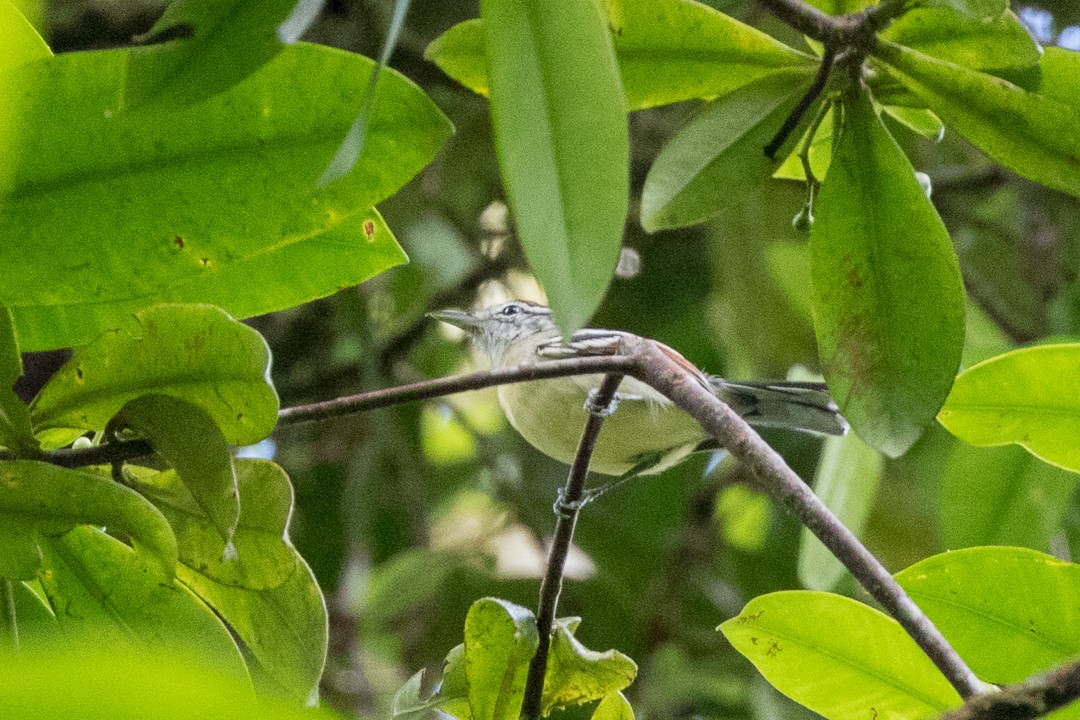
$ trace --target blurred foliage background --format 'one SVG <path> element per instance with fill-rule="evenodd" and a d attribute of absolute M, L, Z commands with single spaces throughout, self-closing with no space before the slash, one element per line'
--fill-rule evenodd
<path fill-rule="evenodd" d="M 278 431 L 272 450 L 295 482 L 298 503 L 292 526 L 294 541 L 317 575 L 331 606 L 331 655 L 323 685 L 325 702 L 356 717 L 387 717 L 392 693 L 418 668 L 438 665 L 460 636 L 469 603 L 492 594 L 534 608 L 556 491 L 567 469 L 527 446 L 506 424 L 491 391 Z M 745 470 L 720 458 L 698 457 L 659 477 L 636 480 L 589 507 L 581 519 L 559 614 L 584 617 L 578 636 L 589 648 L 618 648 L 642 667 L 629 695 L 640 717 L 794 717 L 810 715 L 769 688 L 714 629 L 756 594 L 815 582 L 800 565 L 799 525 L 746 485 Z M 480 304 L 510 295 L 538 297 L 505 214 L 486 101 L 455 84 L 422 56 L 428 43 L 453 24 L 478 15 L 477 3 L 415 0 L 391 65 L 419 84 L 452 119 L 458 130 L 436 162 L 380 208 L 412 262 L 325 300 L 251 321 L 274 349 L 273 378 L 285 406 L 474 369 L 474 358 L 461 341 L 423 316 L 429 309 Z M 795 365 L 816 371 L 805 241 L 790 225 L 805 200 L 801 184 L 772 180 L 705 226 L 648 235 L 634 219 L 625 228 L 626 263 L 592 323 L 648 335 L 670 344 L 707 371 L 736 378 L 783 378 Z M 952 134 L 937 144 L 892 125 L 914 164 L 933 181 L 933 199 L 956 244 L 970 300 L 964 366 L 1017 345 L 1076 333 L 1079 320 L 1080 214 L 1077 200 L 1009 174 Z M 849 491 L 870 508 L 861 537 L 893 571 L 944 549 L 988 543 L 1023 544 L 1076 561 L 1080 552 L 1080 509 L 1073 476 L 1038 463 L 1017 448 L 973 452 L 935 426 L 904 458 L 883 462 L 880 478 L 864 473 Z M 151 26 L 165 5 L 155 0 L 23 0 L 20 4 L 58 52 L 122 45 Z M 389 1 L 331 0 L 306 39 L 377 57 L 393 7 Z M 698 108 L 685 104 L 632 114 L 631 217 L 647 170 L 660 148 Z M 1080 44 L 1080 7 L 1069 0 L 1047 0 L 1039 6 L 1014 6 L 1043 43 Z M 768 438 L 804 478 L 813 478 L 823 445 L 818 439 L 773 432 Z M 753 2 L 713 0 L 715 7 L 800 47 L 800 39 Z M 28 357 L 23 392 L 28 396 L 57 363 L 54 353 Z M 844 576 L 839 591 L 867 598 Z"/>

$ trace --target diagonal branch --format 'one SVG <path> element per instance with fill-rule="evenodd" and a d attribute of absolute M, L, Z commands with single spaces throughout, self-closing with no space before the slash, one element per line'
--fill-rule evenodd
<path fill-rule="evenodd" d="M 550 639 L 563 577 L 566 560 L 582 504 L 584 487 L 593 450 L 604 419 L 603 411 L 613 399 L 623 376 L 619 374 L 607 374 L 598 391 L 590 398 L 588 406 L 589 413 L 573 464 L 561 495 L 556 504 L 557 520 L 545 574 L 541 584 L 537 618 L 539 645 L 530 663 L 525 688 L 521 716 L 529 720 L 537 720 L 540 716 Z"/>
<path fill-rule="evenodd" d="M 941 720 L 1027 720 L 1043 716 L 1068 705 L 1080 698 L 1080 661 L 1059 668 L 1049 673 L 1031 678 L 1025 683 L 1002 687 L 999 692 L 989 693 L 970 700 L 962 706 L 941 716 Z"/>
<path fill-rule="evenodd" d="M 796 516 L 841 562 L 872 597 L 876 599 L 905 630 L 945 676 L 963 698 L 984 694 L 986 687 L 967 666 L 936 627 L 899 585 L 881 563 L 825 505 L 773 449 L 739 416 L 700 384 L 688 381 L 686 371 L 661 352 L 654 344 L 641 338 L 626 337 L 620 351 L 637 358 L 640 364 L 633 375 L 662 393 L 691 416 L 733 456 L 747 465 L 757 477 L 762 487 L 777 503 Z"/>

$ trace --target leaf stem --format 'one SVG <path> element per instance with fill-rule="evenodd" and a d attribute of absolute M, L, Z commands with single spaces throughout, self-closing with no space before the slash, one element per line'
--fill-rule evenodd
<path fill-rule="evenodd" d="M 566 560 L 582 504 L 585 483 L 591 458 L 604 417 L 601 412 L 612 400 L 623 375 L 609 373 L 589 402 L 589 413 L 576 454 L 561 495 L 555 506 L 557 520 L 545 574 L 540 587 L 537 620 L 539 643 L 537 650 L 531 661 L 526 682 L 521 716 L 530 720 L 536 720 L 540 717 L 550 641 Z"/>
<path fill-rule="evenodd" d="M 818 71 L 813 82 L 791 113 L 786 117 L 783 124 L 774 137 L 764 148 L 765 155 L 771 160 L 775 158 L 776 153 L 783 145 L 791 133 L 795 130 L 805 114 L 817 99 L 825 88 L 832 68 L 836 58 L 836 53 L 832 46 L 826 45 Z"/>

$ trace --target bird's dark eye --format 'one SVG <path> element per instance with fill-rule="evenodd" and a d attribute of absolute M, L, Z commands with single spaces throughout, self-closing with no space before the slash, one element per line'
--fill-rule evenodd
<path fill-rule="evenodd" d="M 501 315 L 509 317 L 518 314 L 521 310 L 520 306 L 514 304 L 510 304 L 503 308 L 500 312 Z"/>

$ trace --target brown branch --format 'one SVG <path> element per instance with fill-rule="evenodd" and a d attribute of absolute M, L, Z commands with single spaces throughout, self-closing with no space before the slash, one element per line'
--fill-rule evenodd
<path fill-rule="evenodd" d="M 632 375 L 659 391 L 690 415 L 733 456 L 747 465 L 773 500 L 792 513 L 833 553 L 858 581 L 901 625 L 965 699 L 985 693 L 985 686 L 966 665 L 944 637 L 880 563 L 822 502 L 777 453 L 740 417 L 700 384 L 689 380 L 685 371 L 660 351 L 654 344 L 639 338 L 629 337 L 623 340 L 622 352 L 639 360 L 639 366 Z"/>
<path fill-rule="evenodd" d="M 940 720 L 1027 720 L 1042 716 L 1066 706 L 1080 699 L 1080 662 L 1075 662 L 1046 674 L 1031 678 L 1026 683 L 1002 687 L 1000 692 L 992 692 L 972 699 L 959 708 L 942 715 Z"/>
<path fill-rule="evenodd" d="M 619 374 L 609 374 L 589 401 L 589 413 L 575 457 L 562 493 L 556 504 L 557 520 L 545 574 L 541 584 L 537 616 L 538 648 L 530 663 L 525 687 L 521 716 L 530 720 L 537 720 L 540 716 L 551 633 L 557 608 L 565 564 L 583 499 L 585 482 L 596 441 L 604 419 L 603 411 L 610 404 L 623 377 Z"/>

